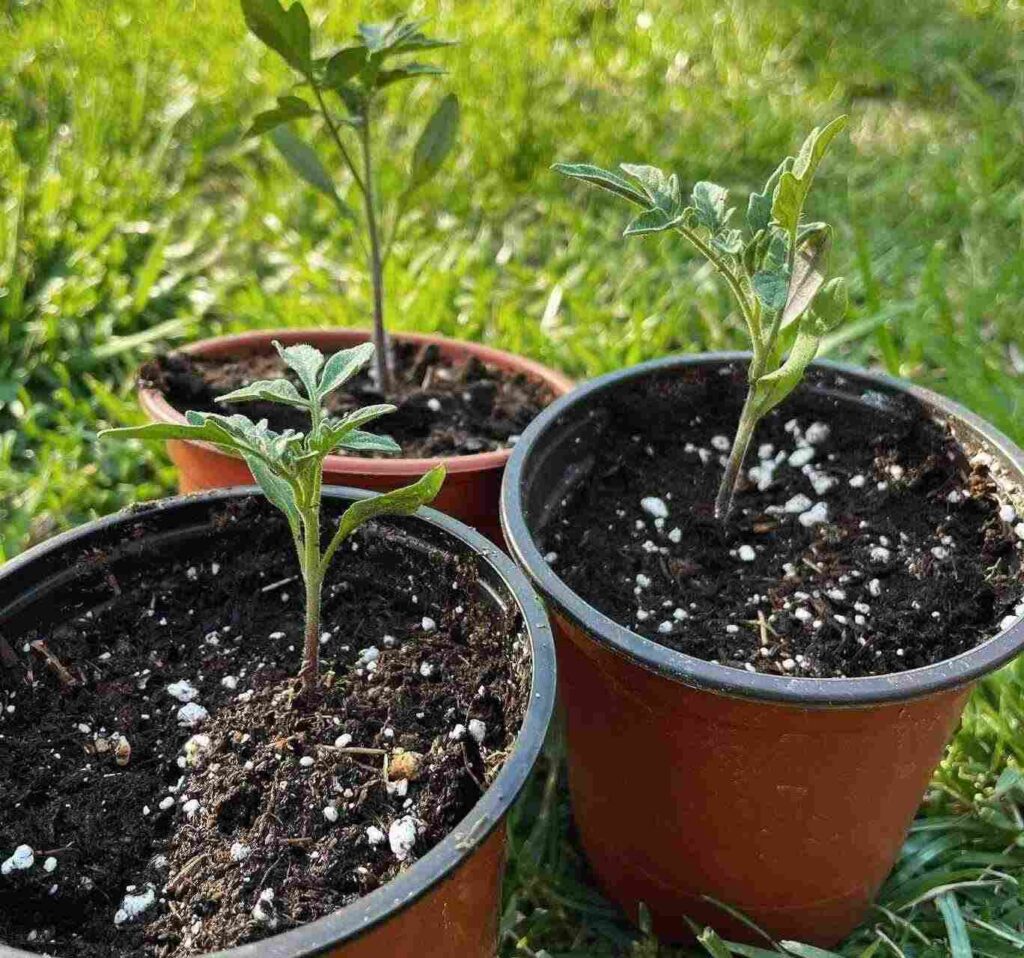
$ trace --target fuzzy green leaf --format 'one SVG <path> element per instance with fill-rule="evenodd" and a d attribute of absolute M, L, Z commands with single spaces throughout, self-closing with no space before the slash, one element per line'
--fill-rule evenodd
<path fill-rule="evenodd" d="M 822 128 L 815 128 L 805 140 L 793 165 L 793 173 L 803 186 L 804 194 L 809 190 L 818 166 L 836 135 L 846 127 L 848 120 L 847 115 L 841 115 Z"/>
<path fill-rule="evenodd" d="M 110 428 L 99 432 L 100 438 L 129 439 L 138 439 L 155 441 L 176 440 L 187 440 L 215 442 L 220 438 L 220 434 L 212 430 L 206 425 L 192 425 L 161 423 L 150 423 L 138 426 Z"/>
<path fill-rule="evenodd" d="M 386 454 L 399 455 L 402 451 L 401 446 L 390 437 L 353 429 L 347 433 L 335 444 L 335 448 L 341 448 L 350 452 Z"/>
<path fill-rule="evenodd" d="M 332 427 L 337 428 L 343 427 L 350 430 L 359 428 L 380 417 L 395 412 L 398 407 L 388 403 L 364 406 L 349 413 L 340 420 L 332 420 Z"/>
<path fill-rule="evenodd" d="M 433 468 L 414 484 L 367 499 L 358 500 L 351 505 L 341 517 L 336 535 L 339 541 L 343 541 L 368 520 L 383 515 L 406 515 L 414 513 L 419 507 L 432 501 L 440 490 L 447 472 L 442 464 Z"/>
<path fill-rule="evenodd" d="M 329 357 L 323 367 L 318 386 L 319 396 L 325 397 L 340 387 L 367 364 L 372 358 L 374 354 L 374 345 L 370 343 L 364 343 L 348 349 L 340 350 Z"/>
<path fill-rule="evenodd" d="M 339 446 L 343 445 L 349 434 L 356 432 L 360 427 L 380 417 L 394 412 L 397 408 L 390 404 L 377 404 L 356 410 L 341 419 L 331 419 L 325 425 L 316 447 L 325 453 L 329 453 Z M 400 451 L 399 447 L 390 440 L 386 440 L 390 444 L 389 448 L 380 451 Z M 361 440 L 354 440 L 357 445 Z"/>
<path fill-rule="evenodd" d="M 724 225 L 728 192 L 725 188 L 710 182 L 702 181 L 695 184 L 692 194 L 692 201 L 695 208 L 698 222 L 707 228 L 714 234 Z"/>
<path fill-rule="evenodd" d="M 243 456 L 257 483 L 263 491 L 269 501 L 285 515 L 293 532 L 299 529 L 300 514 L 294 488 L 284 477 L 280 475 L 269 465 L 257 456 L 251 454 Z"/>
<path fill-rule="evenodd" d="M 299 72 L 308 75 L 311 69 L 311 39 L 309 19 L 302 4 L 296 0 L 286 11 L 277 0 L 241 0 L 243 14 L 249 30 Z"/>
<path fill-rule="evenodd" d="M 284 123 L 313 115 L 313 110 L 306 101 L 299 97 L 293 96 L 284 96 L 278 98 L 276 107 L 258 114 L 255 118 L 252 125 L 244 136 L 248 138 L 260 135 L 274 129 Z"/>
<path fill-rule="evenodd" d="M 746 217 L 748 225 L 752 232 L 756 233 L 761 230 L 767 229 L 771 219 L 772 199 L 768 195 L 752 192 L 749 197 Z"/>
<path fill-rule="evenodd" d="M 789 286 L 788 278 L 784 270 L 763 270 L 756 273 L 752 278 L 752 284 L 759 299 L 766 309 L 776 312 L 784 307 L 786 303 Z"/>
<path fill-rule="evenodd" d="M 762 417 L 786 398 L 800 382 L 807 367 L 815 357 L 819 348 L 820 340 L 809 323 L 805 321 L 800 324 L 795 341 L 783 365 L 778 369 L 759 378 L 753 385 L 760 397 L 756 407 L 758 417 Z"/>
<path fill-rule="evenodd" d="M 848 307 L 848 292 L 846 282 L 842 277 L 837 277 L 824 284 L 813 301 L 811 319 L 815 333 L 820 336 L 826 335 L 839 326 L 845 317 Z"/>
<path fill-rule="evenodd" d="M 447 70 L 430 64 L 413 62 L 388 70 L 381 70 L 376 76 L 374 84 L 376 89 L 382 89 L 401 81 L 409 79 L 415 79 L 425 76 L 436 76 L 446 74 Z"/>
<path fill-rule="evenodd" d="M 734 229 L 725 229 L 712 238 L 712 245 L 719 251 L 735 256 L 739 255 L 743 250 L 743 240 L 741 231 Z"/>
<path fill-rule="evenodd" d="M 341 48 L 328 59 L 324 72 L 324 83 L 331 88 L 336 88 L 346 83 L 358 75 L 367 64 L 367 50 L 363 45 Z"/>
<path fill-rule="evenodd" d="M 635 188 L 627 181 L 615 173 L 611 172 L 590 164 L 575 164 L 557 163 L 552 166 L 553 170 L 575 179 L 583 181 L 624 198 L 646 209 L 650 204 L 647 196 Z"/>
<path fill-rule="evenodd" d="M 620 164 L 620 168 L 629 176 L 639 182 L 649 200 L 654 206 L 667 212 L 674 213 L 679 205 L 678 184 L 672 177 L 667 177 L 663 171 L 650 165 Z"/>
<path fill-rule="evenodd" d="M 275 340 L 273 344 L 286 365 L 296 373 L 306 390 L 307 394 L 313 402 L 317 402 L 320 398 L 317 375 L 324 363 L 324 356 L 319 350 L 307 344 L 298 344 L 285 347 Z"/>
<path fill-rule="evenodd" d="M 254 422 L 242 414 L 225 415 L 213 413 L 204 413 L 189 411 L 185 417 L 193 424 L 205 424 L 221 438 L 212 440 L 226 446 L 245 452 L 255 451 L 267 457 L 273 458 L 284 452 L 284 448 L 297 438 L 294 434 L 279 434 L 269 429 L 266 419 Z"/>
<path fill-rule="evenodd" d="M 231 392 L 217 397 L 217 401 L 222 403 L 262 401 L 286 404 L 305 409 L 309 408 L 309 401 L 301 396 L 291 381 L 283 379 L 256 381 Z"/>
<path fill-rule="evenodd" d="M 791 233 L 796 230 L 802 210 L 804 195 L 800 183 L 791 171 L 782 172 L 774 193 L 772 201 L 772 216 L 775 222 L 785 230 Z"/>
<path fill-rule="evenodd" d="M 782 317 L 782 328 L 785 328 L 801 317 L 809 307 L 824 283 L 831 246 L 831 229 L 813 234 L 811 241 L 798 251 L 795 262 Z"/>
<path fill-rule="evenodd" d="M 314 151 L 287 126 L 282 125 L 271 130 L 270 135 L 272 141 L 290 167 L 306 182 L 331 199 L 344 217 L 355 220 L 354 214 L 336 192 L 333 182 Z"/>
<path fill-rule="evenodd" d="M 747 219 L 751 231 L 755 233 L 768 228 L 771 217 L 773 199 L 778 182 L 783 172 L 792 167 L 793 158 L 786 158 L 776 169 L 766 182 L 764 188 L 761 193 L 751 192 L 748 204 Z"/>
<path fill-rule="evenodd" d="M 840 116 L 822 128 L 815 128 L 805 141 L 791 169 L 784 170 L 781 174 L 773 196 L 772 215 L 776 222 L 791 234 L 796 231 L 806 198 L 819 164 L 832 140 L 846 126 L 847 116 Z"/>
<path fill-rule="evenodd" d="M 460 112 L 458 100 L 455 94 L 449 94 L 444 97 L 427 123 L 414 149 L 410 172 L 410 189 L 417 189 L 431 179 L 438 171 L 454 144 L 460 120 Z"/>
<path fill-rule="evenodd" d="M 427 36 L 419 29 L 428 21 L 424 19 L 408 21 L 403 15 L 391 21 L 377 24 L 360 24 L 358 30 L 361 39 L 376 59 L 383 60 L 388 57 L 411 52 L 442 48 L 454 45 L 455 41 L 446 40 Z"/>
<path fill-rule="evenodd" d="M 671 228 L 678 222 L 678 218 L 674 218 L 660 208 L 653 208 L 637 216 L 625 229 L 623 235 L 626 236 L 660 232 Z"/>

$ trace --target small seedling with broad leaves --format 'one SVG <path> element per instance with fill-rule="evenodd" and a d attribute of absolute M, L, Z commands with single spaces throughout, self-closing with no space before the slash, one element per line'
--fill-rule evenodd
<path fill-rule="evenodd" d="M 687 203 L 682 196 L 678 179 L 653 166 L 621 164 L 622 175 L 587 164 L 555 164 L 555 170 L 623 197 L 643 210 L 625 229 L 625 236 L 674 231 L 681 235 L 715 266 L 732 292 L 751 340 L 752 356 L 748 374 L 749 387 L 727 465 L 715 501 L 715 515 L 723 522 L 728 519 L 743 466 L 757 423 L 796 388 L 818 351 L 822 338 L 842 321 L 847 310 L 848 294 L 844 278 L 826 279 L 833 229 L 825 222 L 802 222 L 803 209 L 818 166 L 833 139 L 847 124 L 843 115 L 808 135 L 797 156 L 784 159 L 759 192 L 750 193 L 746 216 L 746 230 L 735 228 L 726 189 L 712 182 L 697 182 Z"/>
<path fill-rule="evenodd" d="M 373 319 L 376 383 L 387 396 L 392 388 L 391 356 L 385 322 L 384 272 L 400 227 L 415 194 L 436 175 L 454 145 L 460 117 L 458 98 L 452 93 L 443 97 L 426 123 L 414 147 L 403 187 L 385 213 L 377 185 L 380 180 L 374 149 L 374 129 L 383 112 L 384 94 L 397 83 L 445 74 L 438 66 L 407 58 L 452 45 L 453 41 L 434 38 L 421 31 L 425 22 L 400 17 L 380 24 L 360 24 L 352 42 L 328 53 L 314 54 L 309 17 L 298 0 L 285 9 L 278 0 L 242 0 L 243 15 L 251 32 L 286 61 L 299 78 L 296 88 L 278 98 L 276 106 L 256 116 L 248 135 L 268 134 L 292 170 L 308 184 L 328 197 L 342 218 L 358 223 L 359 217 L 342 197 L 344 189 L 336 183 L 312 146 L 292 129 L 292 122 L 317 117 L 337 152 L 349 181 L 361 198 L 362 221 L 373 289 Z"/>
<path fill-rule="evenodd" d="M 191 411 L 186 414 L 187 425 L 158 423 L 103 431 L 102 436 L 159 440 L 180 439 L 206 442 L 242 457 L 269 501 L 283 513 L 291 531 L 305 588 L 305 622 L 303 658 L 299 676 L 304 694 L 312 691 L 318 679 L 322 584 L 337 549 L 367 520 L 384 515 L 407 515 L 435 498 L 446 476 L 443 464 L 435 467 L 414 484 L 352 503 L 340 518 L 325 550 L 321 546 L 321 503 L 323 460 L 338 448 L 351 452 L 396 453 L 401 449 L 392 439 L 365 431 L 361 427 L 396 408 L 386 404 L 368 406 L 334 419 L 324 409 L 325 399 L 371 360 L 375 347 L 369 343 L 333 354 L 328 360 L 316 348 L 303 344 L 284 347 L 274 342 L 285 364 L 296 374 L 301 390 L 289 379 L 260 380 L 217 398 L 224 403 L 259 401 L 278 403 L 302 410 L 310 416 L 310 430 L 305 434 L 291 430 L 278 433 L 269 428 L 266 419 L 256 423 L 239 413 L 231 416 Z"/>

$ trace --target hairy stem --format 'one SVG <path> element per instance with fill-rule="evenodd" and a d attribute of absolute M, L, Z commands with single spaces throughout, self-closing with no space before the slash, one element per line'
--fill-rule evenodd
<path fill-rule="evenodd" d="M 695 232 L 684 226 L 676 226 L 677 231 L 685 238 L 708 260 L 724 278 L 736 300 L 748 329 L 754 349 L 755 358 L 759 359 L 762 351 L 760 320 L 749 300 L 738 277 L 717 252 L 700 238 Z"/>
<path fill-rule="evenodd" d="M 370 107 L 368 103 L 361 131 L 364 166 L 363 180 L 365 187 L 363 191 L 370 244 L 370 268 L 373 287 L 373 340 L 375 348 L 374 356 L 378 387 L 385 396 L 390 395 L 392 384 L 389 343 L 384 322 L 384 289 L 380 234 L 376 208 L 372 161 Z"/>
<path fill-rule="evenodd" d="M 305 549 L 304 574 L 306 591 L 305 604 L 305 621 L 303 655 L 299 678 L 303 694 L 309 694 L 315 687 L 319 673 L 319 655 L 320 617 L 322 590 L 322 577 L 319 560 L 319 512 L 317 507 L 315 519 L 311 516 L 304 520 L 305 530 Z"/>
<path fill-rule="evenodd" d="M 759 417 L 757 413 L 757 382 L 766 371 L 766 366 L 773 355 L 775 344 L 781 329 L 781 322 L 785 307 L 775 312 L 766 335 L 762 337 L 759 318 L 753 324 L 748 317 L 754 353 L 748 375 L 749 385 L 730 455 L 718 489 L 715 504 L 715 517 L 721 524 L 727 523 L 732 511 L 736 490 Z M 791 283 L 796 255 L 796 230 L 790 233 L 788 256 L 788 267 Z M 739 300 L 741 291 L 737 279 L 734 289 Z M 727 281 L 731 276 L 719 267 Z M 711 258 L 709 249 L 705 247 L 702 251 Z M 690 241 L 698 242 L 699 237 Z"/>
<path fill-rule="evenodd" d="M 301 690 L 305 696 L 312 692 L 319 678 L 322 589 L 325 568 L 321 560 L 320 521 L 320 507 L 322 491 L 322 461 L 317 460 L 309 473 L 308 492 L 302 512 L 303 537 L 300 564 L 306 589 L 303 657 L 299 675 Z M 311 409 L 311 434 L 319 431 L 323 413 L 314 403 Z"/>
<path fill-rule="evenodd" d="M 726 523 L 732 511 L 736 489 L 757 423 L 755 412 L 755 402 L 756 384 L 750 384 L 728 461 L 720 483 L 715 503 L 715 517 L 721 523 Z"/>
<path fill-rule="evenodd" d="M 313 81 L 312 76 L 308 78 L 317 100 L 322 115 L 330 133 L 348 169 L 361 193 L 366 194 L 366 187 L 352 158 L 341 137 L 339 129 L 328 108 L 318 85 Z"/>

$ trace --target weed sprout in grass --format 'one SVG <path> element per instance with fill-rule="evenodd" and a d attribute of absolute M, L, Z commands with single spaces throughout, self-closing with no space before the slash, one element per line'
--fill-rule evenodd
<path fill-rule="evenodd" d="M 621 196 L 644 210 L 626 228 L 624 236 L 676 231 L 710 261 L 725 280 L 736 301 L 750 337 L 752 357 L 748 373 L 749 386 L 729 458 L 716 496 L 715 514 L 722 523 L 728 519 L 747 452 L 758 421 L 794 391 L 817 352 L 823 336 L 840 324 L 846 312 L 848 296 L 844 278 L 826 279 L 833 230 L 826 222 L 802 222 L 804 206 L 818 166 L 832 141 L 848 120 L 842 115 L 823 127 L 813 129 L 796 156 L 784 159 L 761 190 L 750 194 L 746 216 L 746 231 L 734 227 L 726 189 L 712 182 L 696 182 L 688 204 L 682 197 L 678 178 L 652 166 L 621 164 L 622 175 L 587 164 L 556 164 L 553 169 Z"/>
<path fill-rule="evenodd" d="M 248 135 L 269 134 L 291 169 L 303 180 L 329 198 L 343 219 L 358 222 L 356 212 L 342 199 L 342 193 L 313 148 L 290 128 L 293 121 L 319 116 L 360 198 L 373 291 L 373 327 L 376 377 L 379 388 L 388 395 L 392 384 L 391 358 L 385 323 L 384 269 L 412 196 L 434 177 L 452 149 L 459 124 L 459 103 L 454 93 L 444 96 L 426 123 L 413 150 L 405 184 L 390 207 L 389 224 L 384 224 L 373 139 L 373 129 L 383 110 L 383 93 L 399 82 L 444 74 L 443 68 L 406 58 L 452 45 L 453 41 L 434 38 L 422 33 L 423 22 L 400 17 L 381 24 L 360 24 L 352 43 L 324 55 L 314 56 L 309 17 L 300 1 L 285 9 L 278 0 L 242 0 L 243 15 L 251 32 L 284 59 L 301 80 L 295 90 L 277 98 L 277 106 L 256 116 Z"/>
<path fill-rule="evenodd" d="M 287 379 L 259 380 L 218 398 L 223 403 L 258 401 L 285 404 L 310 414 L 310 429 L 305 433 L 289 430 L 278 433 L 269 428 L 266 420 L 255 422 L 240 414 L 226 415 L 188 411 L 185 424 L 152 424 L 103 431 L 103 436 L 157 440 L 177 439 L 203 441 L 242 456 L 268 500 L 284 514 L 290 528 L 306 590 L 303 658 L 299 675 L 302 691 L 307 694 L 315 687 L 319 672 L 319 646 L 322 585 L 329 566 L 340 545 L 367 520 L 381 515 L 410 514 L 436 497 L 446 476 L 444 465 L 435 466 L 414 484 L 352 503 L 342 515 L 325 550 L 321 543 L 321 495 L 324 458 L 339 448 L 352 452 L 397 453 L 401 450 L 392 439 L 365 431 L 361 427 L 396 408 L 383 403 L 358 409 L 339 419 L 328 416 L 323 401 L 370 361 L 375 347 L 369 343 L 325 357 L 316 348 L 303 344 L 284 347 L 274 342 L 284 362 L 297 375 L 302 391 Z"/>

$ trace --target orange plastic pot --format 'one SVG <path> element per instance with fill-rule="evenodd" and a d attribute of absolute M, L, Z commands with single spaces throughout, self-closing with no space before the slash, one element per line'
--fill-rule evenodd
<path fill-rule="evenodd" d="M 340 455 L 328 456 L 324 468 L 325 483 L 385 492 L 414 481 L 443 460 L 449 476 L 434 506 L 500 542 L 498 507 L 502 475 L 511 450 L 504 450 L 444 458 L 417 458 L 377 459 Z M 369 331 L 350 329 L 284 329 L 254 331 L 199 341 L 182 349 L 186 354 L 210 358 L 272 353 L 275 339 L 286 345 L 307 342 L 328 353 L 369 341 Z M 250 484 L 253 479 L 244 461 L 203 443 L 172 440 L 167 443 L 168 452 L 179 471 L 179 488 L 183 493 Z M 443 357 L 458 365 L 473 357 L 505 372 L 524 375 L 545 386 L 555 398 L 572 389 L 572 381 L 561 373 L 530 360 L 483 345 L 424 334 L 400 333 L 392 335 L 395 341 L 437 346 Z M 183 411 L 173 408 L 161 392 L 144 387 L 139 392 L 140 405 L 153 422 L 184 423 Z"/>
<path fill-rule="evenodd" d="M 616 405 L 616 393 L 662 377 L 678 383 L 693 365 L 720 368 L 748 360 L 743 353 L 665 359 L 611 374 L 583 385 L 545 411 L 524 434 L 511 459 L 503 487 L 502 518 L 509 547 L 554 612 L 561 695 L 566 714 L 570 794 L 580 841 L 601 887 L 634 919 L 642 902 L 649 907 L 658 935 L 680 941 L 690 936 L 686 916 L 748 941 L 751 932 L 708 899 L 736 907 L 776 937 L 832 946 L 857 926 L 894 862 L 930 777 L 955 729 L 971 685 L 1024 649 L 1024 625 L 1019 622 L 971 651 L 927 667 L 878 677 L 832 679 L 788 678 L 719 666 L 659 645 L 615 623 L 570 591 L 544 559 L 535 540 L 572 482 L 586 482 L 588 459 Z M 843 415 L 878 415 L 888 408 L 947 422 L 966 449 L 988 451 L 1006 481 L 1024 490 L 1024 453 L 989 425 L 940 396 L 906 383 L 837 364 L 819 363 L 806 387 L 836 398 Z M 680 408 L 681 423 L 692 412 Z"/>
<path fill-rule="evenodd" d="M 554 645 L 543 604 L 511 560 L 479 533 L 432 509 L 421 509 L 415 516 L 390 520 L 407 532 L 411 548 L 421 548 L 426 558 L 439 548 L 476 558 L 481 573 L 478 600 L 520 614 L 532 657 L 530 692 L 522 727 L 499 775 L 469 813 L 446 838 L 392 881 L 329 916 L 262 941 L 222 951 L 205 958 L 435 958 L 493 958 L 497 944 L 505 850 L 505 823 L 510 808 L 526 782 L 544 743 L 555 698 Z M 234 500 L 261 493 L 253 486 L 160 501 L 86 524 L 31 549 L 0 568 L 0 634 L 17 635 L 31 627 L 53 622 L 69 607 L 81 610 L 96 582 L 151 551 L 187 547 L 189 542 L 227 534 L 223 516 Z M 325 499 L 344 502 L 370 495 L 360 489 L 324 488 Z M 35 958 L 29 953 L 0 943 L 0 958 Z M 238 529 L 239 547 L 244 548 L 245 529 Z M 131 534 L 144 527 L 144 535 Z"/>

